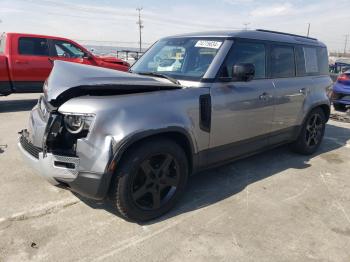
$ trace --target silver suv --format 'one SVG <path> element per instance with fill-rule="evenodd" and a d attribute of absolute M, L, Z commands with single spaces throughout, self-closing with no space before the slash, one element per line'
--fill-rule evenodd
<path fill-rule="evenodd" d="M 44 86 L 44 93 L 31 113 L 28 128 L 21 131 L 18 146 L 27 162 L 52 183 L 62 185 L 89 198 L 98 199 L 110 198 L 123 216 L 135 221 L 145 221 L 160 216 L 172 208 L 184 191 L 189 174 L 243 157 L 269 148 L 288 143 L 294 151 L 304 154 L 313 154 L 321 143 L 330 111 L 330 103 L 325 91 L 333 84 L 328 73 L 327 46 L 312 38 L 263 30 L 250 31 L 233 31 L 197 33 L 163 38 L 154 44 L 131 69 L 131 74 L 85 65 L 56 61 L 52 72 Z"/>

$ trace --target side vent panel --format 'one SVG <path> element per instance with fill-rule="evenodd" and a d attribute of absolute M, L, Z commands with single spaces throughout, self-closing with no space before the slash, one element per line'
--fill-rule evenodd
<path fill-rule="evenodd" d="M 203 131 L 210 132 L 211 122 L 211 99 L 210 94 L 204 94 L 206 95 L 201 95 L 199 99 L 200 99 L 200 127 Z"/>

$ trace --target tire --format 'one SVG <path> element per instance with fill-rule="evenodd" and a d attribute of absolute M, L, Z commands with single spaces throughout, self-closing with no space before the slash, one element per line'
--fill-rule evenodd
<path fill-rule="evenodd" d="M 310 155 L 316 152 L 320 145 L 322 141 L 324 134 L 326 122 L 326 118 L 324 113 L 321 108 L 314 108 L 308 115 L 305 120 L 301 129 L 298 137 L 296 141 L 291 144 L 291 148 L 294 152 L 305 155 Z"/>
<path fill-rule="evenodd" d="M 160 139 L 152 139 L 139 143 L 126 152 L 122 159 L 114 177 L 111 190 L 111 197 L 113 204 L 121 215 L 129 220 L 137 222 L 144 222 L 158 217 L 164 214 L 173 208 L 183 194 L 187 183 L 189 169 L 186 155 L 183 149 L 177 144 L 171 140 L 162 138 Z"/>
<path fill-rule="evenodd" d="M 346 105 L 337 103 L 333 104 L 334 108 L 336 111 L 345 112 L 347 111 Z"/>

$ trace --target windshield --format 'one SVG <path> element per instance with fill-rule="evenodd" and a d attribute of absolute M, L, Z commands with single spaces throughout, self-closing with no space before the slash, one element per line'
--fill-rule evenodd
<path fill-rule="evenodd" d="M 163 74 L 177 79 L 192 80 L 198 80 L 204 75 L 217 53 L 223 43 L 223 39 L 212 39 L 207 38 L 203 39 L 197 38 L 175 38 L 169 39 L 169 38 L 161 40 L 151 47 L 134 65 L 131 71 L 137 73 L 150 73 L 148 72 Z"/>

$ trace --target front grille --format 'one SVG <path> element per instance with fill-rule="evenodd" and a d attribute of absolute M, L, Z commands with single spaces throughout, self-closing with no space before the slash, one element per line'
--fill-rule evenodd
<path fill-rule="evenodd" d="M 20 139 L 20 142 L 23 148 L 30 154 L 34 157 L 38 159 L 39 159 L 39 153 L 42 152 L 42 149 L 38 147 L 35 146 L 31 143 L 22 135 Z"/>

